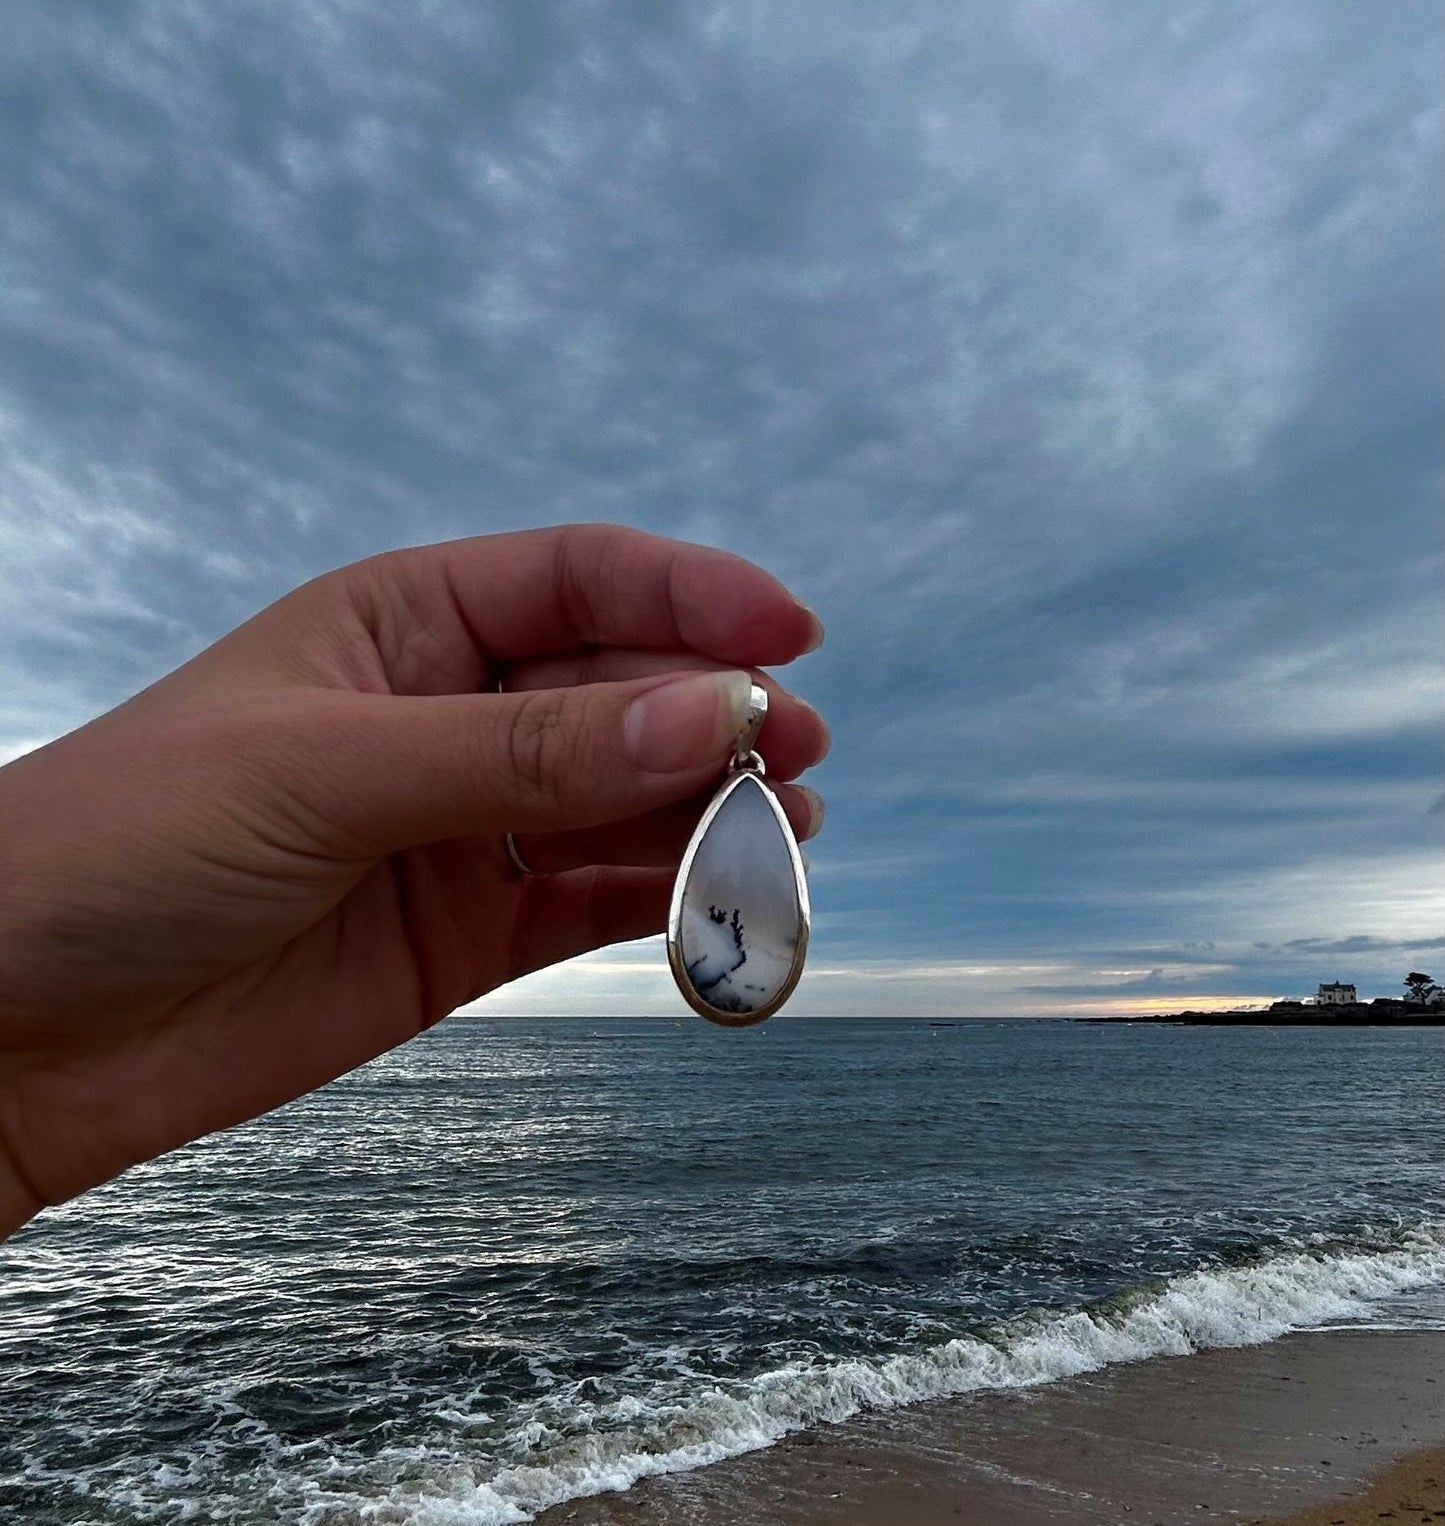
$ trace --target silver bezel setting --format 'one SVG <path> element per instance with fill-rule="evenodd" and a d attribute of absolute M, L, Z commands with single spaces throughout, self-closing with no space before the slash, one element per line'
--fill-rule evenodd
<path fill-rule="evenodd" d="M 804 968 L 810 933 L 810 907 L 805 868 L 795 834 L 773 790 L 763 781 L 761 760 L 751 753 L 746 762 L 735 766 L 731 777 L 721 786 L 705 810 L 681 860 L 673 888 L 666 937 L 668 957 L 679 991 L 692 1009 L 707 1020 L 723 1026 L 738 1027 L 756 1025 L 778 1011 L 795 989 Z M 689 874 L 701 841 L 727 799 L 736 790 L 750 783 L 761 791 L 782 832 L 793 872 L 800 913 L 799 934 L 791 967 L 777 994 L 759 1009 L 746 1013 L 729 1012 L 712 1006 L 694 987 L 684 964 L 680 944 L 682 901 Z"/>

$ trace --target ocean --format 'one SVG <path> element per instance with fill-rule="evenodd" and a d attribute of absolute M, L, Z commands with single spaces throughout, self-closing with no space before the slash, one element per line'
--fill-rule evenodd
<path fill-rule="evenodd" d="M 43 1523 L 192 1522 L 483 1526 L 524 1520 L 551 1503 L 716 1460 L 852 1414 L 986 1388 L 1043 1383 L 1112 1363 L 1258 1341 L 1318 1325 L 1445 1326 L 1445 1054 L 1437 1031 L 782 1018 L 732 1032 L 696 1020 L 454 1019 L 309 1098 L 151 1164 L 41 1217 L 0 1248 L 0 1520 Z"/>

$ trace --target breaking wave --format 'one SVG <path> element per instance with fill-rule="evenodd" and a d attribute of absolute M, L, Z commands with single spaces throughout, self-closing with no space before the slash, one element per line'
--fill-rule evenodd
<path fill-rule="evenodd" d="M 1340 1322 L 1377 1323 L 1392 1297 L 1445 1283 L 1445 1224 L 1431 1224 L 1393 1235 L 1394 1244 L 1301 1245 L 1246 1264 L 1208 1267 L 1071 1310 L 1037 1310 L 976 1334 L 883 1358 L 797 1362 L 701 1391 L 574 1406 L 570 1414 L 534 1419 L 511 1439 L 533 1454 L 525 1461 L 478 1478 L 451 1452 L 444 1474 L 427 1486 L 417 1478 L 382 1497 L 353 1495 L 337 1478 L 318 1488 L 300 1518 L 310 1526 L 359 1521 L 431 1526 L 512 1526 L 565 1499 L 624 1488 L 647 1476 L 689 1470 L 770 1445 L 791 1432 L 863 1413 L 990 1389 L 1010 1389 L 1044 1384 L 1119 1363 L 1267 1342 L 1290 1332 Z"/>

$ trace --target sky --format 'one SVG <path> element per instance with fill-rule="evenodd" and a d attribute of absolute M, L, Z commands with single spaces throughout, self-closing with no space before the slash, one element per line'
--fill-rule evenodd
<path fill-rule="evenodd" d="M 1336 977 L 1390 995 L 1412 968 L 1445 977 L 1442 751 L 1440 16 L 1436 7 L 1332 0 L 1026 0 L 742 3 L 360 4 L 106 3 L 15 10 L 0 59 L 0 760 L 18 755 L 108 709 L 313 573 L 396 545 L 601 518 L 729 548 L 768 566 L 821 613 L 829 640 L 789 672 L 833 728 L 833 752 L 809 779 L 828 799 L 828 824 L 811 848 L 811 964 L 789 1012 L 963 1015 L 1163 1010 L 1297 997 Z M 659 943 L 645 940 L 537 975 L 484 999 L 495 1012 L 681 1013 Z"/>

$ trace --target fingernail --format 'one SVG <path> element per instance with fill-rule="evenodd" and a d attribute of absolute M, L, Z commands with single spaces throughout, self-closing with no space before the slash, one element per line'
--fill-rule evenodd
<path fill-rule="evenodd" d="M 822 761 L 828 754 L 831 748 L 831 732 L 823 718 L 813 706 L 805 701 L 799 701 L 814 717 L 818 724 L 822 734 L 822 742 L 821 749 L 813 760 L 814 764 Z"/>
<path fill-rule="evenodd" d="M 808 786 L 795 786 L 804 798 L 809 808 L 809 823 L 804 835 L 805 840 L 809 840 L 818 834 L 823 825 L 826 809 L 824 800 L 817 791 Z"/>
<path fill-rule="evenodd" d="M 806 605 L 802 605 L 803 610 L 808 616 L 812 626 L 812 631 L 808 643 L 803 650 L 804 655 L 816 650 L 823 642 L 825 638 L 825 629 L 818 615 Z"/>
<path fill-rule="evenodd" d="M 623 719 L 624 742 L 629 759 L 639 768 L 649 772 L 668 773 L 725 762 L 728 749 L 747 719 L 752 680 L 746 671 L 727 671 L 678 677 L 651 689 L 629 703 Z"/>

